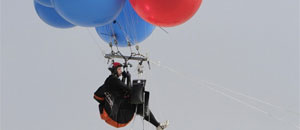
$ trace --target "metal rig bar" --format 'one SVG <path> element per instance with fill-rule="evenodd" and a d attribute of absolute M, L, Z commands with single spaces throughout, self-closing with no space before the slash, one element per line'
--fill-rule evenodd
<path fill-rule="evenodd" d="M 145 61 L 149 60 L 148 59 L 147 57 L 143 57 L 129 56 L 124 56 L 112 54 L 105 54 L 105 56 L 103 57 L 110 59 L 117 58 L 129 60 Z"/>

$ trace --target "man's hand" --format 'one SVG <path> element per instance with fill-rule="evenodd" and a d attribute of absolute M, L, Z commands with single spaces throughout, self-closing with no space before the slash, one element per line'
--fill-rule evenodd
<path fill-rule="evenodd" d="M 127 77 L 128 77 L 128 73 L 124 71 L 123 70 L 122 75 L 124 78 Z"/>
<path fill-rule="evenodd" d="M 129 72 L 127 72 L 123 71 L 122 74 L 123 77 L 127 77 L 127 78 L 131 76 Z"/>

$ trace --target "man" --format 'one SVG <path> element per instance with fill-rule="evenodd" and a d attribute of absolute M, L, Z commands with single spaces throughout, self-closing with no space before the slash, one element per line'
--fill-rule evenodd
<path fill-rule="evenodd" d="M 123 65 L 118 62 L 114 62 L 110 68 L 108 69 L 111 71 L 111 75 L 106 79 L 104 85 L 106 87 L 102 87 L 102 89 L 106 89 L 101 91 L 101 87 L 96 91 L 94 97 L 100 104 L 99 107 L 101 115 L 101 118 L 107 122 L 109 124 L 118 128 L 126 126 L 132 119 L 133 116 L 135 112 L 139 115 L 142 116 L 144 115 L 144 119 L 154 125 L 157 129 L 158 130 L 163 130 L 169 125 L 169 121 L 168 120 L 162 123 L 159 123 L 155 118 L 153 114 L 150 110 L 146 113 L 143 108 L 139 105 L 130 104 L 129 98 L 130 96 L 129 94 L 131 89 L 130 82 L 130 74 L 125 72 L 126 71 L 122 72 L 122 66 Z M 127 84 L 123 83 L 125 82 L 125 78 L 127 78 Z M 110 94 L 106 93 L 103 94 L 104 91 L 109 92 L 110 92 Z M 122 75 L 122 81 L 118 78 Z M 99 92 L 102 91 L 102 94 Z"/>

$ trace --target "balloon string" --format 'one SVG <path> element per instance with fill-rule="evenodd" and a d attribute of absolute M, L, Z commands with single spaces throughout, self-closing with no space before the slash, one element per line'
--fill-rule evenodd
<path fill-rule="evenodd" d="M 127 34 L 118 21 L 115 20 L 115 22 L 118 26 L 122 32 L 125 37 L 127 43 L 128 42 L 129 42 L 128 34 Z M 121 13 L 123 13 L 125 17 L 125 21 L 129 24 L 127 25 L 135 24 L 133 22 L 130 24 L 128 18 L 127 14 L 128 15 L 130 14 L 126 12 L 129 12 L 125 9 L 127 9 L 125 6 L 122 10 L 123 12 Z"/>
<path fill-rule="evenodd" d="M 121 31 L 122 29 L 122 32 L 124 35 L 127 42 L 129 41 L 128 35 L 127 35 L 125 31 L 117 21 L 116 20 L 116 25 L 117 23 L 120 29 Z"/>
<path fill-rule="evenodd" d="M 160 26 L 157 26 L 166 33 L 168 34 L 169 32 L 165 30 L 165 29 Z"/>
<path fill-rule="evenodd" d="M 112 44 L 113 45 L 117 43 L 114 43 L 116 39 L 117 42 L 116 34 L 114 32 L 112 25 L 112 23 L 109 24 L 109 29 L 111 30 L 112 34 L 111 40 Z M 116 44 L 116 46 L 117 46 L 117 45 Z"/>
<path fill-rule="evenodd" d="M 135 43 L 136 43 L 136 39 L 137 37 L 136 33 L 136 29 L 134 25 L 138 23 L 135 23 L 135 20 L 133 15 L 131 14 L 133 13 L 129 13 L 130 11 L 129 12 L 130 9 L 129 8 L 125 8 L 124 11 L 125 19 L 127 23 L 127 25 L 130 25 L 130 28 L 134 28 L 130 30 L 134 31 L 132 32 L 134 36 L 130 37 L 133 39 L 129 39 L 133 41 L 129 41 Z M 127 35 L 126 35 L 127 37 L 129 36 Z M 128 4 L 127 2 L 126 4 Z"/>

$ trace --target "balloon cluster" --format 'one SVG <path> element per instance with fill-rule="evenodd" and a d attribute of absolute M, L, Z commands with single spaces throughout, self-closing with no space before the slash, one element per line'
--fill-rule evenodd
<path fill-rule="evenodd" d="M 37 13 L 42 20 L 49 25 L 58 28 L 70 28 L 75 26 L 90 27 L 95 27 L 98 34 L 105 42 L 109 43 L 115 40 L 118 42 L 118 46 L 124 47 L 131 43 L 131 45 L 141 42 L 147 38 L 152 33 L 155 28 L 155 26 L 168 27 L 176 26 L 182 24 L 193 16 L 201 5 L 202 0 L 34 0 L 34 6 Z"/>

